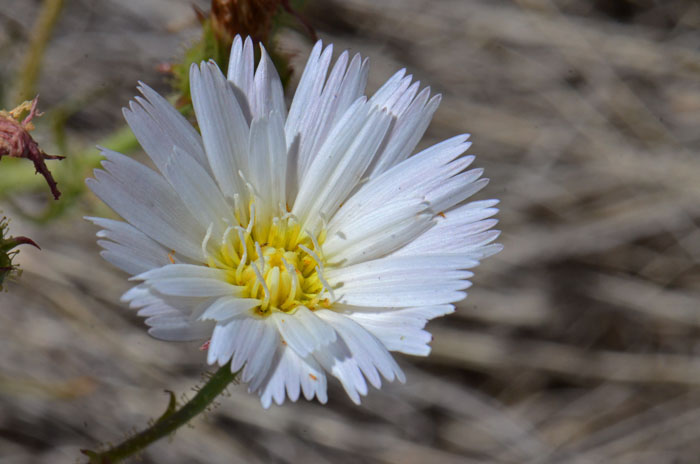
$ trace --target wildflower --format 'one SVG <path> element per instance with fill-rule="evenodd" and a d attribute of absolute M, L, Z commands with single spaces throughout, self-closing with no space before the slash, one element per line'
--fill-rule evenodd
<path fill-rule="evenodd" d="M 25 102 L 10 111 L 0 111 L 0 160 L 5 156 L 20 158 L 26 158 L 32 161 L 37 172 L 45 178 L 55 199 L 59 200 L 60 194 L 57 185 L 45 163 L 45 159 L 56 160 L 62 160 L 64 156 L 49 155 L 39 148 L 38 144 L 31 136 L 29 132 L 34 129 L 33 118 L 42 115 L 38 111 L 38 95 L 34 100 Z M 23 120 L 21 117 L 25 112 L 29 114 Z"/>
<path fill-rule="evenodd" d="M 466 170 L 475 157 L 463 155 L 469 146 L 468 135 L 456 136 L 411 156 L 441 99 L 400 70 L 370 98 L 364 97 L 368 60 L 343 52 L 331 68 L 332 47 L 314 46 L 290 107 L 286 108 L 279 79 L 264 48 L 255 71 L 252 41 L 234 38 L 227 79 L 212 62 L 191 66 L 191 93 L 201 135 L 155 91 L 141 83 L 141 93 L 123 114 L 158 172 L 118 153 L 103 149 L 106 160 L 87 185 L 127 222 L 90 217 L 99 227 L 103 257 L 141 282 L 122 297 L 145 318 L 151 335 L 162 340 L 203 340 L 209 364 L 230 365 L 267 406 L 300 397 L 327 402 L 327 374 L 337 377 L 354 403 L 384 380 L 405 379 L 390 351 L 427 356 L 431 335 L 423 329 L 427 321 L 454 311 L 453 303 L 465 298 L 473 266 L 501 249 L 493 229 L 496 200 L 464 202 L 487 184 L 480 169 Z"/>

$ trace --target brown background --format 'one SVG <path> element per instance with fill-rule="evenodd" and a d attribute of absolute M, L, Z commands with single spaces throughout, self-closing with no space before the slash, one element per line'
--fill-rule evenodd
<path fill-rule="evenodd" d="M 430 323 L 435 349 L 428 359 L 399 356 L 409 381 L 372 391 L 359 408 L 353 405 L 336 382 L 331 382 L 327 407 L 304 401 L 264 410 L 244 386 L 233 386 L 213 412 L 143 453 L 144 463 L 473 463 L 696 463 L 700 457 L 700 267 L 700 159 L 700 3 L 693 1 L 480 0 L 315 0 L 304 12 L 325 40 L 371 57 L 370 91 L 403 65 L 444 97 L 423 145 L 466 131 L 474 134 L 472 151 L 492 182 L 477 198 L 500 198 L 504 251 L 478 268 L 474 287 L 456 315 Z M 80 217 L 100 211 L 94 198 L 88 196 L 60 220 L 44 225 L 17 218 L 8 202 L 0 207 L 15 218 L 12 232 L 37 239 L 44 251 L 23 250 L 19 258 L 25 275 L 0 295 L 0 463 L 76 463 L 79 447 L 94 447 L 100 440 L 116 442 L 165 410 L 165 388 L 187 393 L 201 378 L 206 355 L 193 344 L 169 344 L 148 338 L 141 320 L 118 301 L 128 285 L 124 275 L 99 258 L 93 228 Z M 120 109 L 129 101 L 140 78 L 167 93 L 166 80 L 154 70 L 156 64 L 177 56 L 197 33 L 188 0 L 72 0 L 67 3 L 47 52 L 40 87 L 43 109 L 77 98 L 89 103 L 69 120 L 71 146 L 86 147 L 122 124 Z M 5 88 L 25 48 L 39 4 L 37 0 L 0 0 L 0 82 Z M 280 37 L 285 48 L 299 51 L 297 63 L 302 63 L 311 45 L 303 35 L 290 31 Z M 28 207 L 45 200 L 40 196 L 14 199 Z M 50 146 L 50 135 L 40 127 L 36 137 Z"/>

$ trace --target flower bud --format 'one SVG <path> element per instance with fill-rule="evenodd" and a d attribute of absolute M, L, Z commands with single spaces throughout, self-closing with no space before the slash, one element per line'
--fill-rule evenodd
<path fill-rule="evenodd" d="M 236 34 L 250 36 L 259 42 L 267 42 L 268 35 L 271 29 L 272 18 L 279 7 L 280 0 L 213 0 L 211 6 L 211 25 L 216 38 L 228 50 Z"/>
<path fill-rule="evenodd" d="M 45 164 L 45 159 L 63 159 L 63 156 L 49 155 L 39 148 L 38 143 L 30 136 L 30 131 L 34 129 L 33 118 L 42 115 L 37 110 L 38 96 L 31 101 L 26 101 L 10 111 L 0 110 L 0 161 L 4 155 L 15 158 L 25 158 L 31 160 L 35 166 L 36 172 L 42 174 L 46 180 L 53 195 L 56 200 L 61 196 L 56 182 Z M 24 113 L 28 113 L 26 117 L 20 119 Z"/>

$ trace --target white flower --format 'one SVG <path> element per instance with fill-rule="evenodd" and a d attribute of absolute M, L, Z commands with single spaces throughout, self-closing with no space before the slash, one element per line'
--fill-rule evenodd
<path fill-rule="evenodd" d="M 267 406 L 300 396 L 327 402 L 326 374 L 337 377 L 356 404 L 367 391 L 367 382 L 379 389 L 382 379 L 404 381 L 404 375 L 389 351 L 427 356 L 432 335 L 422 329 L 427 321 L 454 311 L 453 303 L 465 298 L 471 272 L 481 259 L 499 251 L 494 219 L 496 199 L 466 203 L 466 199 L 486 185 L 481 169 L 466 170 L 474 156 L 465 156 L 468 135 L 457 136 L 410 156 L 440 102 L 401 69 L 370 98 L 363 96 L 368 70 L 368 60 L 342 53 L 330 70 L 332 47 L 315 44 L 288 113 L 280 80 L 265 50 L 255 71 L 252 40 L 235 38 L 227 79 L 213 62 L 191 67 L 191 94 L 201 135 L 157 93 L 142 83 L 141 93 L 123 114 L 159 173 L 119 153 L 103 149 L 106 160 L 87 185 L 126 222 L 90 217 L 102 230 L 98 233 L 103 257 L 141 282 L 122 297 L 146 319 L 151 336 L 166 340 L 208 340 L 208 364 L 230 365 Z"/>

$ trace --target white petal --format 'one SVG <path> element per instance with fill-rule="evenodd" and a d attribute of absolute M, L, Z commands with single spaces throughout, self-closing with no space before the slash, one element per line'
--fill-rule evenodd
<path fill-rule="evenodd" d="M 342 339 L 338 339 L 335 343 L 329 345 L 322 350 L 317 351 L 313 355 L 314 359 L 322 366 L 324 370 L 330 373 L 340 381 L 344 389 L 352 401 L 357 404 L 360 404 L 360 396 L 366 395 L 368 390 L 366 382 L 355 359 L 346 344 Z"/>
<path fill-rule="evenodd" d="M 309 354 L 335 340 L 335 334 L 334 329 L 320 319 L 313 313 L 305 307 L 301 306 L 293 314 L 289 314 L 275 311 L 269 317 L 276 325 L 285 343 L 303 358 L 309 355 Z"/>
<path fill-rule="evenodd" d="M 336 304 L 333 308 L 335 312 L 348 316 L 372 319 L 378 317 L 389 320 L 398 325 L 407 325 L 413 327 L 424 327 L 427 322 L 438 317 L 453 313 L 456 308 L 451 304 L 435 305 L 401 308 L 390 308 L 362 306 L 352 306 L 340 304 Z"/>
<path fill-rule="evenodd" d="M 253 44 L 250 37 L 246 37 L 245 44 L 238 34 L 234 39 L 231 49 L 228 70 L 228 79 L 233 85 L 234 92 L 244 115 L 247 121 L 252 120 L 252 109 L 254 98 L 254 77 L 253 73 L 254 67 Z"/>
<path fill-rule="evenodd" d="M 260 61 L 254 77 L 254 101 L 252 114 L 252 118 L 266 116 L 273 111 L 279 113 L 283 119 L 286 117 L 286 105 L 284 99 L 283 88 L 278 74 L 275 67 L 261 42 L 260 46 L 261 54 Z"/>
<path fill-rule="evenodd" d="M 240 319 L 235 319 L 225 324 L 216 324 L 213 330 L 207 353 L 207 361 L 209 365 L 216 363 L 220 365 L 224 365 L 230 360 L 233 353 L 234 347 L 235 336 L 238 326 L 241 321 Z"/>
<path fill-rule="evenodd" d="M 333 116 L 336 111 L 336 104 L 339 91 L 346 71 L 348 60 L 348 55 L 347 51 L 341 54 L 332 69 L 326 81 L 322 92 L 313 104 L 315 108 L 314 113 L 314 120 L 307 123 L 307 132 L 305 136 L 309 143 L 305 143 L 302 147 L 301 159 L 304 164 L 301 167 L 304 173 L 313 160 L 315 154 L 320 148 L 325 140 L 329 130 L 332 126 Z"/>
<path fill-rule="evenodd" d="M 197 162 L 186 153 L 176 147 L 165 165 L 163 173 L 190 212 L 205 229 L 212 223 L 215 227 L 214 231 L 216 235 L 222 235 L 224 228 L 224 219 L 231 216 L 230 209 L 219 188 L 211 177 Z"/>
<path fill-rule="evenodd" d="M 352 129 L 341 122 L 336 126 L 342 134 L 337 134 L 335 127 L 309 168 L 307 177 L 300 186 L 299 194 L 295 203 L 293 210 L 306 229 L 315 230 L 322 215 L 329 217 L 333 215 L 337 209 L 358 183 L 382 142 L 391 122 L 391 116 L 383 111 L 373 111 L 366 118 L 364 109 L 358 109 L 357 113 L 350 110 L 346 113 L 349 117 Z"/>
<path fill-rule="evenodd" d="M 240 296 L 244 287 L 234 286 L 224 281 L 208 278 L 178 277 L 152 281 L 148 282 L 155 290 L 166 295 L 189 297 L 214 297 L 230 295 L 235 296 Z"/>
<path fill-rule="evenodd" d="M 285 211 L 280 211 L 280 206 L 284 207 L 286 203 L 286 173 L 284 168 L 287 162 L 287 157 L 282 118 L 279 113 L 274 112 L 266 116 L 253 120 L 248 141 L 249 163 L 250 180 L 254 186 L 257 194 L 262 200 L 256 204 L 259 223 L 267 225 L 271 224 L 272 218 L 281 216 Z M 268 231 L 257 231 L 260 236 L 266 236 Z"/>
<path fill-rule="evenodd" d="M 418 214 L 384 229 L 332 255 L 326 255 L 330 261 L 347 266 L 385 256 L 409 243 L 434 225 L 434 220 L 431 214 Z"/>
<path fill-rule="evenodd" d="M 247 155 L 248 125 L 231 87 L 214 63 L 202 63 L 201 68 L 194 63 L 190 69 L 191 90 L 193 105 L 210 165 L 218 184 L 225 195 L 231 198 L 246 191 L 238 175 L 239 169 L 247 173 Z"/>
<path fill-rule="evenodd" d="M 414 100 L 420 86 L 420 81 L 416 81 L 411 83 L 409 87 L 405 91 L 397 93 L 384 107 L 390 110 L 391 113 L 400 117 L 404 115 L 410 105 Z"/>
<path fill-rule="evenodd" d="M 318 310 L 319 316 L 331 324 L 336 330 L 350 351 L 358 366 L 373 386 L 379 388 L 381 383 L 378 373 L 391 382 L 396 378 L 404 383 L 405 377 L 401 369 L 383 345 L 368 331 L 348 317 L 329 310 Z"/>
<path fill-rule="evenodd" d="M 189 154 L 204 168 L 208 170 L 208 164 L 200 136 L 188 121 L 161 96 L 147 85 L 140 82 L 139 89 L 147 99 L 137 98 L 135 102 L 131 102 L 128 109 L 124 108 L 123 113 L 126 120 L 140 144 L 161 172 L 171 153 L 174 146 Z"/>
<path fill-rule="evenodd" d="M 219 298 L 206 309 L 198 318 L 198 320 L 214 320 L 218 322 L 223 321 L 242 314 L 261 303 L 260 300 L 248 298 L 238 298 L 227 296 Z"/>
<path fill-rule="evenodd" d="M 475 177 L 480 175 L 483 170 L 479 169 L 468 171 L 448 179 L 438 188 L 432 189 L 426 197 L 426 199 L 430 204 L 433 211 L 437 213 L 446 211 L 465 200 L 469 197 L 483 188 L 488 184 L 488 179 L 481 179 L 473 181 Z"/>
<path fill-rule="evenodd" d="M 299 160 L 297 176 L 303 179 L 305 172 L 305 166 L 308 166 L 311 155 L 310 147 L 315 140 L 308 138 L 309 133 L 315 129 L 318 121 L 317 115 L 321 107 L 318 101 L 324 85 L 328 68 L 332 57 L 332 44 L 322 51 L 322 44 L 319 40 L 314 47 L 308 60 L 291 104 L 285 129 L 288 146 L 299 136 Z"/>
<path fill-rule="evenodd" d="M 138 310 L 137 315 L 143 317 L 149 317 L 165 315 L 181 314 L 179 311 L 169 306 L 163 302 L 158 302 L 153 304 L 146 306 Z"/>
<path fill-rule="evenodd" d="M 364 126 L 342 156 L 337 159 L 335 168 L 327 179 L 323 188 L 318 191 L 316 200 L 308 213 L 310 217 L 319 216 L 331 217 L 356 187 L 373 159 L 383 141 L 391 122 L 391 116 L 382 110 L 370 114 Z M 316 224 L 309 220 L 306 226 L 314 231 Z M 332 145 L 343 154 L 342 150 L 337 144 Z M 320 162 L 320 157 L 315 159 L 315 163 Z M 310 172 L 314 169 L 312 165 Z M 304 188 L 306 181 L 302 186 Z"/>
<path fill-rule="evenodd" d="M 441 98 L 438 94 L 426 103 L 430 91 L 426 87 L 410 105 L 406 111 L 399 117 L 391 132 L 386 146 L 378 156 L 376 164 L 372 168 L 369 177 L 372 179 L 409 157 L 424 134 L 434 113 L 439 105 Z"/>
<path fill-rule="evenodd" d="M 238 317 L 225 324 L 217 324 L 214 329 L 208 351 L 207 360 L 209 364 L 215 364 L 224 365 L 231 360 L 231 372 L 236 372 L 248 363 L 253 363 L 246 374 L 245 368 L 243 375 L 246 380 L 268 368 L 275 350 L 275 346 L 279 343 L 274 329 L 268 321 L 249 317 Z"/>
<path fill-rule="evenodd" d="M 324 405 L 327 401 L 327 382 L 325 373 L 322 368 L 314 358 L 310 357 L 304 359 L 298 358 L 300 383 L 302 393 L 307 400 L 312 400 L 314 396 Z"/>
<path fill-rule="evenodd" d="M 437 272 L 448 272 L 453 270 L 473 268 L 478 265 L 478 261 L 458 255 L 431 255 L 427 256 L 393 256 L 344 267 L 327 269 L 324 275 L 329 282 L 345 282 L 364 281 L 368 279 L 386 277 L 399 274 L 398 276 L 426 274 Z"/>
<path fill-rule="evenodd" d="M 384 107 L 394 95 L 401 92 L 407 88 L 411 80 L 411 76 L 405 77 L 406 68 L 399 70 L 382 85 L 373 95 L 370 100 L 372 104 L 380 107 Z"/>
<path fill-rule="evenodd" d="M 132 278 L 131 280 L 149 280 L 149 281 L 173 278 L 196 278 L 224 280 L 228 273 L 223 270 L 208 267 L 208 266 L 188 264 L 169 264 L 158 268 L 147 271 Z"/>
<path fill-rule="evenodd" d="M 342 229 L 333 229 L 322 247 L 325 255 L 331 257 L 362 241 L 370 240 L 381 232 L 393 229 L 397 225 L 416 218 L 427 209 L 427 204 L 417 198 L 389 202 L 377 206 L 374 210 L 365 215 L 358 217 L 355 221 L 342 224 Z"/>
<path fill-rule="evenodd" d="M 373 293 L 381 291 L 385 291 L 389 292 L 394 291 L 397 287 L 404 288 L 409 288 L 412 286 L 424 286 L 426 287 L 439 286 L 449 281 L 454 282 L 471 278 L 474 274 L 469 271 L 449 269 L 442 269 L 435 271 L 430 271 L 418 268 L 398 270 L 390 274 L 370 275 L 352 280 L 337 280 L 329 281 L 333 286 L 336 283 L 342 287 L 338 288 L 340 294 L 347 295 L 365 292 Z"/>
<path fill-rule="evenodd" d="M 184 316 L 179 318 L 174 318 L 164 319 L 158 322 L 148 330 L 148 333 L 155 338 L 167 341 L 193 341 L 205 339 L 211 334 L 212 328 L 212 323 L 208 322 L 191 321 Z"/>
<path fill-rule="evenodd" d="M 231 370 L 234 372 L 242 368 L 249 360 L 257 350 L 260 339 L 269 340 L 264 335 L 270 322 L 248 317 L 243 317 L 235 321 L 238 330 L 232 335 L 233 341 L 233 356 L 231 360 Z"/>
<path fill-rule="evenodd" d="M 125 272 L 129 274 L 137 274 L 153 267 L 154 261 L 147 256 L 130 247 L 123 246 L 114 242 L 103 240 L 98 240 L 97 244 L 103 248 L 100 254 L 104 259 Z"/>
<path fill-rule="evenodd" d="M 327 403 L 326 378 L 324 371 L 312 357 L 301 358 L 291 348 L 280 345 L 271 371 L 265 381 L 260 383 L 262 386 L 251 384 L 250 391 L 258 391 L 263 405 L 267 409 L 271 404 L 273 399 L 278 404 L 282 404 L 285 398 L 285 391 L 291 401 L 296 401 L 301 391 L 306 399 L 311 400 L 315 395 L 321 403 Z"/>
<path fill-rule="evenodd" d="M 360 306 L 391 307 L 408 307 L 422 305 L 438 305 L 460 301 L 466 297 L 466 293 L 461 291 L 469 287 L 471 283 L 464 280 L 433 281 L 424 286 L 417 286 L 415 282 L 393 282 L 372 288 L 366 286 L 342 287 L 335 292 L 339 294 L 338 303 Z"/>
<path fill-rule="evenodd" d="M 447 212 L 444 218 L 439 220 L 438 224 L 446 220 L 449 215 L 450 222 L 456 224 L 462 224 L 473 223 L 493 216 L 499 211 L 495 206 L 500 202 L 497 200 L 482 200 L 480 201 L 475 201 L 462 205 Z"/>
<path fill-rule="evenodd" d="M 363 59 L 358 53 L 353 58 L 349 65 L 338 90 L 333 99 L 333 107 L 329 114 L 329 123 L 325 135 L 335 125 L 352 103 L 362 96 L 367 83 L 368 71 L 368 58 Z M 326 136 L 323 134 L 319 134 L 319 140 Z"/>
<path fill-rule="evenodd" d="M 95 179 L 86 179 L 87 186 L 118 214 L 142 232 L 166 247 L 191 258 L 197 259 L 201 257 L 201 239 L 205 231 L 191 215 L 167 182 L 160 175 L 137 162 L 115 152 L 103 151 L 110 159 L 102 164 L 109 171 L 95 170 Z"/>
<path fill-rule="evenodd" d="M 488 200 L 464 205 L 446 212 L 444 218 L 438 218 L 436 226 L 424 233 L 413 241 L 394 253 L 395 256 L 402 256 L 436 254 L 461 254 L 478 260 L 500 251 L 501 245 L 491 244 L 499 235 L 500 231 L 488 230 L 498 222 L 492 219 L 485 219 L 496 213 L 498 209 L 490 207 L 497 203 L 493 200 Z"/>
<path fill-rule="evenodd" d="M 155 267 L 159 267 L 169 262 L 168 251 L 156 242 L 126 222 L 100 218 L 87 217 L 88 220 L 105 229 L 98 232 L 96 236 L 110 240 L 98 240 L 98 244 L 105 249 L 100 253 L 105 259 L 126 272 L 132 274 L 138 274 Z M 169 256 L 174 259 L 173 255 Z"/>
<path fill-rule="evenodd" d="M 315 314 L 304 306 L 301 306 L 292 314 L 311 333 L 318 342 L 316 349 L 319 349 L 326 345 L 335 341 L 336 339 L 336 333 L 334 329 Z"/>
<path fill-rule="evenodd" d="M 251 352 L 247 359 L 244 370 L 242 374 L 242 380 L 252 385 L 255 382 L 259 379 L 264 379 L 267 375 L 272 365 L 275 353 L 277 349 L 281 344 L 277 330 L 270 321 L 262 321 L 261 332 L 256 340 L 257 346 Z"/>
<path fill-rule="evenodd" d="M 119 301 L 130 303 L 130 307 L 135 308 L 161 302 L 161 299 L 153 294 L 146 284 L 140 284 L 133 287 L 123 294 Z"/>
<path fill-rule="evenodd" d="M 371 213 L 379 205 L 383 205 L 391 202 L 409 199 L 422 198 L 433 188 L 440 185 L 446 179 L 455 174 L 451 164 L 457 163 L 457 167 L 460 171 L 474 159 L 469 156 L 456 160 L 470 145 L 466 140 L 468 136 L 458 136 L 435 145 L 415 155 L 393 167 L 362 186 L 355 194 L 350 197 L 329 222 L 328 229 L 332 233 L 344 227 L 349 227 L 356 220 Z"/>
<path fill-rule="evenodd" d="M 328 142 L 324 144 L 311 167 L 299 185 L 299 191 L 294 202 L 292 213 L 303 221 L 306 219 L 317 198 L 317 194 L 326 184 L 338 163 L 339 159 L 346 153 L 347 149 L 353 142 L 365 124 L 368 115 L 369 107 L 363 97 L 354 102 L 350 109 L 345 113 L 328 138 Z"/>
<path fill-rule="evenodd" d="M 159 267 L 168 264 L 169 259 L 167 250 L 149 237 L 128 223 L 104 218 L 92 217 L 84 218 L 105 229 L 97 233 L 98 237 L 108 239 L 120 245 L 131 249 L 134 253 L 139 255 L 140 259 L 146 263 L 147 267 L 141 272 L 154 267 Z"/>
<path fill-rule="evenodd" d="M 428 344 L 433 337 L 426 331 L 422 330 L 428 320 L 454 312 L 454 307 L 450 305 L 442 305 L 394 310 L 377 310 L 377 308 L 359 308 L 349 307 L 357 310 L 346 315 L 374 335 L 389 351 L 398 351 L 406 354 L 422 356 L 427 356 L 431 350 Z"/>

